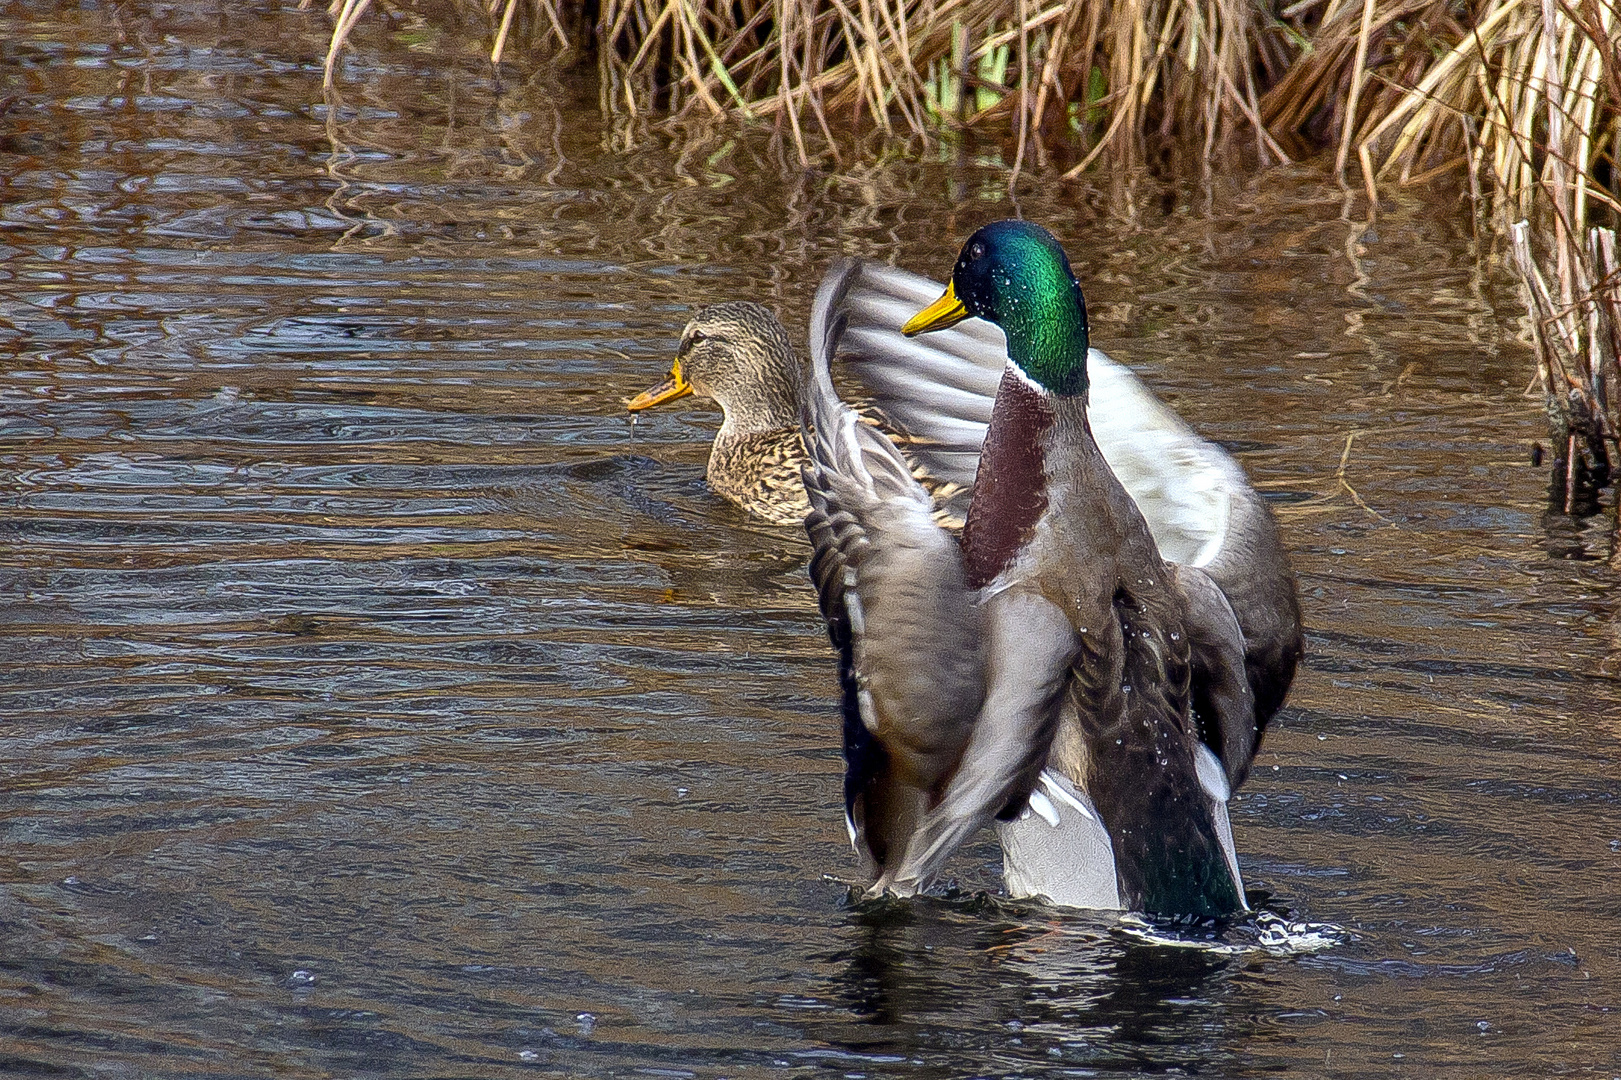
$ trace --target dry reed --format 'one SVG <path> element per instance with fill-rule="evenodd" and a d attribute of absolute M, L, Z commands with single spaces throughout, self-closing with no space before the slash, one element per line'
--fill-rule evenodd
<path fill-rule="evenodd" d="M 1102 156 L 1141 160 L 1151 140 L 1201 146 L 1206 159 L 1239 128 L 1250 132 L 1263 159 L 1287 157 L 1260 122 L 1264 84 L 1285 71 L 1295 49 L 1281 25 L 1252 0 L 600 0 L 589 39 L 596 53 L 604 108 L 632 113 L 735 115 L 774 121 L 791 137 L 802 163 L 833 147 L 833 128 L 849 117 L 888 133 L 929 137 L 961 126 L 1005 132 L 1016 145 L 1015 172 L 1031 159 L 1044 164 L 1061 152 L 1077 172 Z M 564 24 L 582 19 L 585 8 L 564 12 L 550 0 L 463 0 L 464 7 L 477 4 L 491 28 L 493 62 L 510 47 L 516 19 L 528 23 L 530 40 L 567 50 L 571 39 Z M 325 71 L 330 86 L 335 59 L 372 0 L 332 0 L 333 31 Z"/>
<path fill-rule="evenodd" d="M 1371 204 L 1381 182 L 1411 183 L 1450 169 L 1465 169 L 1472 181 L 1486 178 L 1493 224 L 1510 236 L 1511 262 L 1523 283 L 1562 483 L 1557 488 L 1566 513 L 1575 508 L 1579 486 L 1607 479 L 1621 423 L 1617 357 L 1621 350 L 1621 288 L 1614 234 L 1621 205 L 1621 6 L 1617 0 L 1387 0 L 1302 0 L 1287 12 L 1294 16 L 1320 10 L 1306 51 L 1263 99 L 1263 120 L 1275 130 L 1337 139 L 1340 175 L 1354 152 Z"/>
<path fill-rule="evenodd" d="M 1004 131 L 1040 159 L 1065 150 L 1072 174 L 1100 158 L 1139 157 L 1151 137 L 1198 146 L 1207 160 L 1226 136 L 1244 129 L 1264 160 L 1337 144 L 1341 170 L 1353 151 L 1363 161 L 1368 188 L 1395 172 L 1402 183 L 1479 159 L 1528 214 L 1547 126 L 1540 119 L 1548 64 L 1559 68 L 1560 115 L 1589 137 L 1576 148 L 1591 163 L 1613 152 L 1617 0 L 1297 0 L 1279 12 L 1260 0 L 588 0 L 449 0 L 481 16 L 489 28 L 491 61 L 500 62 L 522 22 L 529 49 L 590 47 L 601 70 L 603 105 L 618 112 L 768 118 L 788 128 L 808 163 L 807 132 L 831 142 L 834 125 L 856 121 L 890 133 L 927 136 L 962 125 Z M 335 58 L 374 0 L 330 0 L 334 23 L 325 70 L 330 85 Z M 1578 160 L 1577 211 L 1589 200 L 1615 204 L 1611 185 L 1579 182 L 1592 171 Z"/>
<path fill-rule="evenodd" d="M 1607 480 L 1618 429 L 1617 357 L 1621 352 L 1621 288 L 1614 233 L 1621 202 L 1621 8 L 1615 0 L 1491 0 L 1478 4 L 1465 26 L 1436 30 L 1451 18 L 1439 4 L 1414 5 L 1411 27 L 1421 27 L 1430 41 L 1451 41 L 1405 72 L 1412 78 L 1379 77 L 1367 63 L 1353 64 L 1339 164 L 1354 144 L 1370 196 L 1377 182 L 1395 177 L 1401 182 L 1458 164 L 1490 180 L 1493 220 L 1510 234 L 1512 262 L 1525 288 L 1558 466 L 1564 470 L 1562 503 L 1569 513 L 1582 482 Z M 1358 37 L 1365 53 L 1379 31 L 1363 18 Z M 1378 102 L 1358 108 L 1356 90 L 1370 86 Z M 1382 19 L 1395 6 L 1378 8 Z"/>

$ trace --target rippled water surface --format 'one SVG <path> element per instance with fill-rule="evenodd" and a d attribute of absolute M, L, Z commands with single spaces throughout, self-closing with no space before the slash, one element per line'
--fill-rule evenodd
<path fill-rule="evenodd" d="M 870 254 L 942 276 L 967 230 L 1013 211 L 990 158 L 946 154 L 834 178 L 788 167 L 763 132 L 677 134 L 603 120 L 580 77 L 492 73 L 429 23 L 370 14 L 327 102 L 319 89 L 327 15 L 285 2 L 83 3 L 0 6 L 0 1074 L 211 1077 L 446 1076 L 870 1077 L 1219 1075 L 1460 1077 L 1621 1074 L 1617 633 L 1607 531 L 1546 514 L 1546 477 L 1527 460 L 1543 429 L 1511 289 L 1490 272 L 1456 191 L 1396 192 L 1369 226 L 1313 168 L 1274 170 L 1252 183 L 1026 190 L 1018 206 L 1067 242 L 1094 307 L 1096 342 L 1136 368 L 1204 432 L 1231 445 L 1279 509 L 1311 629 L 1307 664 L 1233 812 L 1249 883 L 1294 917 L 1343 926 L 1343 943 L 1310 956 L 1149 945 L 1112 922 L 995 900 L 997 851 L 988 839 L 956 858 L 953 896 L 868 909 L 848 903 L 831 660 L 805 577 L 804 537 L 751 522 L 707 492 L 701 473 L 717 414 L 690 399 L 629 425 L 621 401 L 661 377 L 692 305 L 747 296 L 774 304 L 800 335 L 816 278 L 836 253 Z"/>

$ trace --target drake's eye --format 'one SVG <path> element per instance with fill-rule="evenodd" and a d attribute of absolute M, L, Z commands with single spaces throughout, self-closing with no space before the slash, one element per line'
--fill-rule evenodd
<path fill-rule="evenodd" d="M 977 260 L 981 258 L 985 255 L 986 251 L 985 245 L 979 241 L 975 241 L 970 245 L 968 253 L 970 260 Z"/>

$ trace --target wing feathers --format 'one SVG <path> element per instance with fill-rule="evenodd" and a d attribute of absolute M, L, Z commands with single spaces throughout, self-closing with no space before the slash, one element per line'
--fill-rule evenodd
<path fill-rule="evenodd" d="M 1236 788 L 1247 774 L 1260 740 L 1254 698 L 1246 673 L 1243 635 L 1226 596 L 1203 570 L 1187 566 L 1174 566 L 1175 584 L 1184 601 L 1192 671 L 1192 704 L 1202 742 L 1213 750 L 1223 766 L 1228 787 Z"/>
<path fill-rule="evenodd" d="M 971 487 L 1007 352 L 1002 331 L 980 319 L 909 341 L 896 328 L 941 291 L 933 281 L 888 267 L 845 259 L 830 270 L 816 296 L 802 406 L 813 581 L 840 664 L 846 763 L 846 808 L 854 842 L 879 890 L 907 894 L 926 888 L 955 849 L 986 823 L 1018 814 L 1040 782 L 1076 666 L 1078 639 L 1065 607 L 1019 585 L 982 597 L 969 589 L 958 543 L 934 522 L 930 495 L 913 474 Z M 1142 512 L 1163 555 L 1173 562 L 1189 640 L 1194 703 L 1203 740 L 1216 752 L 1197 759 L 1200 786 L 1215 804 L 1223 857 L 1238 880 L 1222 793 L 1241 782 L 1255 753 L 1261 728 L 1286 689 L 1299 653 L 1299 615 L 1272 517 L 1229 454 L 1197 436 L 1130 372 L 1093 349 L 1090 425 L 1105 458 Z M 1098 903 L 1121 899 L 1105 828 L 1081 789 L 1053 788 L 1041 803 L 1046 815 L 1004 825 L 1004 843 L 1027 854 L 1013 860 L 1023 877 L 1009 886 Z M 897 435 L 895 443 L 840 401 L 829 370 L 837 357 Z M 1253 599 L 1268 608 L 1242 617 L 1236 609 Z M 1063 824 L 1059 843 L 1049 837 L 1054 816 Z M 1067 867 L 1083 855 L 1097 866 Z"/>
<path fill-rule="evenodd" d="M 839 651 L 844 695 L 847 811 L 868 868 L 880 875 L 895 861 L 960 760 L 983 694 L 979 620 L 955 541 L 934 523 L 932 501 L 894 445 L 839 400 L 827 367 L 849 320 L 842 304 L 859 267 L 847 262 L 830 271 L 818 292 L 812 316 L 811 358 L 802 402 L 807 453 L 805 484 L 811 507 L 805 526 L 815 548 L 811 569 L 832 642 Z"/>
<path fill-rule="evenodd" d="M 1240 626 L 1258 733 L 1282 703 L 1303 650 L 1295 585 L 1272 515 L 1235 460 L 1220 446 L 1201 438 L 1128 369 L 1094 348 L 1087 357 L 1091 383 L 1088 423 L 1105 458 L 1142 513 L 1164 558 L 1181 565 L 1203 568 L 1227 600 Z M 1005 338 L 996 326 L 976 318 L 913 340 L 897 331 L 906 318 L 939 295 L 942 286 L 922 276 L 868 261 L 846 276 L 841 308 L 849 329 L 838 346 L 839 358 L 880 413 L 901 433 L 908 456 L 930 476 L 971 489 L 998 381 L 1006 361 Z M 1228 763 L 1240 760 L 1214 746 Z"/>
<path fill-rule="evenodd" d="M 904 895 L 925 887 L 936 877 L 949 855 L 984 824 L 1019 812 L 1040 777 L 1055 732 L 1069 669 L 1076 656 L 1075 633 L 1064 611 L 1043 596 L 1020 589 L 1000 592 L 983 604 L 988 684 L 984 703 L 958 769 L 938 806 L 925 818 L 891 877 L 878 883 Z"/>
<path fill-rule="evenodd" d="M 1005 336 L 986 320 L 970 320 L 918 339 L 904 339 L 898 328 L 919 303 L 934 299 L 942 287 L 924 277 L 866 262 L 849 282 L 845 309 L 850 328 L 840 360 L 883 414 L 917 445 L 915 456 L 927 469 L 940 469 L 940 478 L 971 485 L 980 447 L 1006 357 Z M 1087 357 L 1091 383 L 1089 421 L 1100 450 L 1144 515 L 1163 555 L 1173 561 L 1202 565 L 1214 559 L 1229 542 L 1229 504 L 1236 498 L 1255 498 L 1237 464 L 1220 448 L 1198 436 L 1129 370 L 1094 348 Z M 955 456 L 947 462 L 931 450 L 951 450 Z"/>

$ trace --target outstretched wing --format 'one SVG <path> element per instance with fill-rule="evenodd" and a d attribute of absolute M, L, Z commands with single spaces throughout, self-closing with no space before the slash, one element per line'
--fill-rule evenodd
<path fill-rule="evenodd" d="M 1075 630 L 1064 610 L 1037 590 L 1015 587 L 986 598 L 982 608 L 987 677 L 985 700 L 959 767 L 939 802 L 917 829 L 901 862 L 884 885 L 903 895 L 925 888 L 936 876 L 949 856 L 981 827 L 998 818 L 1006 820 L 1021 813 L 1046 764 L 1077 649 Z"/>
<path fill-rule="evenodd" d="M 1087 357 L 1091 382 L 1088 422 L 1104 457 L 1142 513 L 1165 559 L 1203 570 L 1222 594 L 1242 631 L 1245 669 L 1255 703 L 1250 757 L 1266 723 L 1282 703 L 1302 651 L 1300 620 L 1293 579 L 1272 515 L 1235 460 L 1220 447 L 1198 436 L 1129 370 L 1094 348 Z M 971 492 L 981 446 L 1007 354 L 1003 333 L 987 320 L 967 320 L 950 329 L 907 340 L 898 329 L 910 315 L 940 294 L 941 286 L 924 277 L 881 264 L 863 262 L 847 288 L 848 328 L 838 345 L 838 358 L 900 439 L 908 455 L 933 476 L 961 485 L 964 505 Z M 1242 780 L 1249 757 L 1237 769 L 1224 757 L 1229 774 Z M 1219 754 L 1232 739 L 1218 733 L 1211 745 Z"/>
<path fill-rule="evenodd" d="M 1185 565 L 1174 565 L 1175 585 L 1184 602 L 1192 672 L 1191 703 L 1200 738 L 1220 759 L 1229 789 L 1235 789 L 1247 774 L 1259 742 L 1260 729 L 1256 721 L 1255 700 L 1247 677 L 1242 632 L 1226 597 L 1205 570 Z"/>
<path fill-rule="evenodd" d="M 908 453 L 933 475 L 971 488 L 1007 354 L 1004 334 L 987 320 L 966 320 L 949 329 L 908 340 L 898 330 L 908 316 L 940 294 L 941 286 L 926 278 L 885 265 L 863 262 L 849 298 L 850 325 L 838 358 L 901 437 Z M 1198 437 L 1131 372 L 1094 348 L 1087 357 L 1091 383 L 1089 420 L 1102 453 L 1144 515 L 1164 558 L 1200 566 L 1215 556 L 1225 540 L 1233 495 L 1250 491 L 1241 471 L 1225 452 Z"/>
<path fill-rule="evenodd" d="M 846 808 L 853 840 L 873 875 L 881 877 L 902 854 L 922 817 L 936 804 L 961 759 L 984 694 L 978 609 L 967 583 L 957 542 L 934 523 L 932 502 L 894 446 L 838 399 L 827 366 L 847 323 L 843 305 L 858 265 L 845 261 L 829 271 L 816 295 L 802 417 L 808 457 L 804 481 L 812 509 L 805 522 L 814 550 L 810 569 L 832 642 L 839 653 L 847 765 Z"/>
<path fill-rule="evenodd" d="M 854 273 L 844 306 L 849 325 L 838 346 L 838 361 L 856 379 L 886 427 L 926 475 L 961 487 L 955 511 L 964 515 L 1006 357 L 1005 339 L 1000 328 L 985 320 L 967 320 L 952 328 L 909 339 L 899 332 L 901 325 L 940 295 L 941 286 L 926 278 L 877 263 L 861 262 Z"/>

